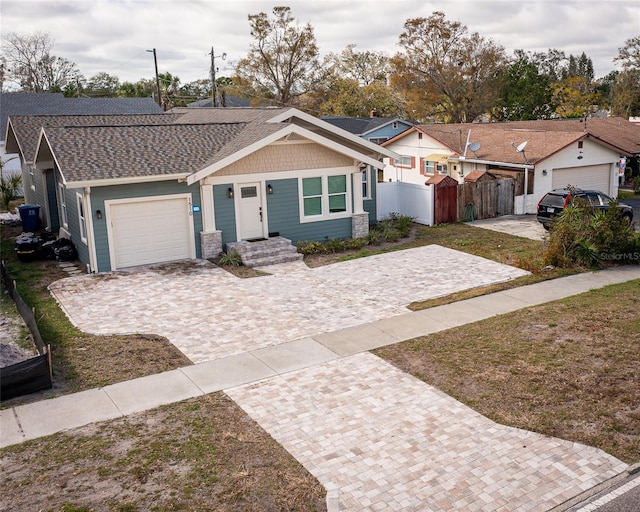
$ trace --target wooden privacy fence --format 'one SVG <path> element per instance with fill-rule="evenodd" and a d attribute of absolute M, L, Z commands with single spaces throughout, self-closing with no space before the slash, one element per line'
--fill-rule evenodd
<path fill-rule="evenodd" d="M 15 288 L 15 282 L 10 279 L 3 262 L 0 262 L 0 271 L 3 283 L 30 332 L 34 343 L 38 351 L 39 355 L 0 369 L 0 401 L 45 389 L 50 389 L 52 385 L 52 376 L 50 347 L 44 344 L 38 329 L 34 312 L 24 301 Z"/>
<path fill-rule="evenodd" d="M 489 218 L 505 215 L 510 215 L 514 213 L 515 180 L 510 178 L 506 178 L 487 182 L 468 182 L 458 185 L 457 203 L 458 220 L 464 222 Z"/>

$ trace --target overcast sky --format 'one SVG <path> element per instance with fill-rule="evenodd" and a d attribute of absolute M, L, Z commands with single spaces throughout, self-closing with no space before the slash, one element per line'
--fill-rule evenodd
<path fill-rule="evenodd" d="M 397 42 L 407 19 L 430 16 L 436 10 L 443 11 L 448 20 L 462 22 L 469 30 L 504 46 L 510 55 L 514 49 L 545 52 L 550 48 L 562 50 L 567 54 L 580 55 L 583 51 L 593 60 L 596 77 L 601 77 L 617 67 L 612 61 L 625 40 L 640 34 L 640 2 L 636 0 L 503 0 L 499 1 L 469 0 L 428 1 L 408 0 L 317 0 L 313 1 L 287 0 L 280 1 L 208 0 L 0 0 L 1 30 L 3 35 L 9 32 L 32 34 L 38 31 L 50 33 L 55 40 L 54 54 L 76 63 L 81 73 L 88 78 L 99 72 L 106 72 L 119 77 L 120 81 L 136 81 L 154 76 L 153 55 L 146 50 L 156 48 L 159 73 L 168 72 L 179 77 L 182 84 L 209 77 L 211 47 L 215 48 L 218 76 L 230 75 L 234 63 L 247 54 L 251 40 L 247 15 L 268 12 L 276 5 L 288 5 L 298 22 L 312 25 L 321 54 L 338 53 L 349 44 L 356 44 L 356 50 L 381 51 L 390 56 L 399 50 Z M 220 56 L 223 52 L 228 56 L 224 62 Z"/>

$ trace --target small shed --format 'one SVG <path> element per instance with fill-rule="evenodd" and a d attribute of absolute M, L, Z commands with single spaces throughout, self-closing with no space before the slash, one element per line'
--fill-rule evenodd
<path fill-rule="evenodd" d="M 424 185 L 434 186 L 434 225 L 457 221 L 457 215 L 458 181 L 447 175 L 436 175 L 427 180 Z"/>
<path fill-rule="evenodd" d="M 464 177 L 465 183 L 474 183 L 489 182 L 493 181 L 498 178 L 493 174 L 489 172 L 481 170 L 474 170 Z"/>

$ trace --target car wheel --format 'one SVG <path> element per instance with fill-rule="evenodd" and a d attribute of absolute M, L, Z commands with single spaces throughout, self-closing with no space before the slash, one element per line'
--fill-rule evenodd
<path fill-rule="evenodd" d="M 624 214 L 622 217 L 623 219 L 628 221 L 630 224 L 632 221 L 632 215 L 630 214 Z"/>

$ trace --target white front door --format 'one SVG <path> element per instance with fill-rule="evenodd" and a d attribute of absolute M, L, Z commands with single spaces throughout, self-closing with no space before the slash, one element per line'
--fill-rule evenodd
<path fill-rule="evenodd" d="M 262 188 L 260 183 L 246 183 L 238 185 L 239 191 L 238 197 L 239 227 L 239 238 L 242 240 L 249 240 L 264 237 L 263 220 L 262 193 Z"/>

